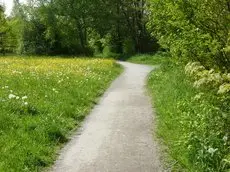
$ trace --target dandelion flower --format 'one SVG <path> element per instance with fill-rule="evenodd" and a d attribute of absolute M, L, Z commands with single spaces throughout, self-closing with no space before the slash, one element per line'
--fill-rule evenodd
<path fill-rule="evenodd" d="M 8 98 L 9 96 L 9 99 L 13 99 L 17 97 L 13 94 L 9 94 Z"/>
<path fill-rule="evenodd" d="M 27 99 L 28 97 L 27 96 L 23 96 L 22 99 L 23 100 Z"/>

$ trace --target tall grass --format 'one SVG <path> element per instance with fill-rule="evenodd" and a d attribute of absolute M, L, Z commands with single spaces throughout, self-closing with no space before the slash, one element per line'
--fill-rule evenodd
<path fill-rule="evenodd" d="M 169 58 L 162 63 L 162 60 L 158 61 L 159 55 L 158 58 L 152 57 L 152 63 L 151 59 L 147 60 L 147 64 L 157 64 L 157 60 L 162 66 L 150 74 L 148 84 L 149 91 L 153 98 L 153 103 L 156 109 L 157 115 L 157 134 L 163 141 L 168 148 L 167 150 L 170 156 L 174 159 L 174 163 L 170 167 L 171 171 L 223 172 L 230 169 L 230 149 L 229 134 L 230 122 L 229 118 L 230 112 L 230 101 L 228 93 L 224 96 L 219 95 L 209 86 L 202 88 L 195 89 L 193 80 L 185 74 L 184 65 L 176 62 Z M 132 61 L 136 61 L 134 57 Z"/>
<path fill-rule="evenodd" d="M 86 60 L 82 59 L 40 58 L 17 58 L 9 57 L 5 58 L 0 58 L 0 171 L 38 171 L 48 166 L 55 160 L 58 147 L 67 141 L 70 131 L 78 127 L 85 116 L 96 102 L 97 98 L 101 95 L 115 77 L 121 72 L 121 68 L 112 60 L 106 60 L 94 59 Z"/>

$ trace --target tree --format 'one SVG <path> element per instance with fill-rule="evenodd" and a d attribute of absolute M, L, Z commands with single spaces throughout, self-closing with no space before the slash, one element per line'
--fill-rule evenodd
<path fill-rule="evenodd" d="M 130 1 L 126 0 L 122 1 L 118 0 L 110 0 L 106 1 L 102 0 L 50 0 L 31 0 L 25 5 L 20 4 L 18 0 L 14 0 L 14 9 L 11 20 L 21 22 L 13 22 L 19 24 L 15 26 L 21 32 L 17 34 L 19 52 L 23 53 L 42 54 L 90 54 L 97 49 L 101 53 L 105 48 L 113 53 L 125 53 L 146 52 L 154 49 L 153 39 L 147 31 L 146 26 L 148 15 L 145 9 L 146 8 L 146 4 L 145 0 L 134 0 Z"/>
<path fill-rule="evenodd" d="M 181 61 L 186 61 L 192 60 L 201 62 L 204 65 L 209 68 L 215 67 L 221 70 L 229 70 L 230 63 L 229 42 L 230 17 L 229 5 L 229 1 L 213 0 L 206 1 L 202 0 L 192 0 L 188 1 L 182 0 L 163 0 L 165 1 L 157 0 L 150 0 L 150 5 L 149 9 L 151 16 L 148 25 L 149 30 L 153 36 L 157 37 L 162 47 L 169 50 L 174 57 L 179 57 Z"/>
<path fill-rule="evenodd" d="M 0 4 L 0 53 L 1 53 L 5 54 L 6 44 L 6 32 L 7 34 L 6 20 L 4 12 L 4 8 L 3 5 Z"/>

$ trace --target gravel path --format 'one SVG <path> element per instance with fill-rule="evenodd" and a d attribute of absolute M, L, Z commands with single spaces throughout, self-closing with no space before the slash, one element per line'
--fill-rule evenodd
<path fill-rule="evenodd" d="M 159 160 L 157 144 L 153 139 L 153 117 L 154 117 L 151 105 L 150 98 L 147 96 L 144 88 L 145 86 L 147 76 L 153 68 L 149 66 L 132 64 L 125 62 L 118 62 L 125 67 L 125 70 L 121 76 L 116 79 L 104 95 L 99 103 L 87 118 L 83 126 L 62 151 L 60 156 L 52 170 L 54 172 L 161 172 L 162 170 L 161 165 Z"/>

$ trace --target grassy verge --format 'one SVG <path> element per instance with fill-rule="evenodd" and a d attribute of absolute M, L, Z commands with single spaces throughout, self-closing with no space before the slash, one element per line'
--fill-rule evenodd
<path fill-rule="evenodd" d="M 226 171 L 230 169 L 229 142 L 229 122 L 228 115 L 230 114 L 229 107 L 229 99 L 221 97 L 208 87 L 201 89 L 194 88 L 192 80 L 185 74 L 183 65 L 174 62 L 168 58 L 166 61 L 158 60 L 158 58 L 153 57 L 151 59 L 141 61 L 147 64 L 157 64 L 157 62 L 162 63 L 161 67 L 149 75 L 148 85 L 149 91 L 153 98 L 153 102 L 157 112 L 157 134 L 163 141 L 167 147 L 168 154 L 173 158 L 175 163 L 169 167 L 171 171 L 184 171 L 215 172 Z M 132 58 L 132 61 L 139 63 L 139 59 Z"/>
<path fill-rule="evenodd" d="M 178 105 L 181 102 L 186 102 L 192 97 L 196 95 L 195 90 L 191 87 L 189 83 L 185 78 L 184 74 L 181 72 L 182 70 L 168 64 L 157 70 L 152 73 L 149 78 L 148 85 L 149 90 L 151 94 L 154 98 L 153 102 L 157 110 L 157 120 L 158 124 L 157 129 L 157 133 L 166 145 L 168 148 L 167 150 L 170 156 L 174 159 L 176 163 L 173 163 L 173 166 L 169 167 L 172 171 L 180 171 L 183 167 L 188 168 L 188 158 L 186 146 L 181 144 L 180 141 L 184 133 L 181 123 L 181 117 L 183 113 L 178 112 Z"/>
<path fill-rule="evenodd" d="M 68 136 L 71 130 L 76 129 L 95 103 L 96 99 L 102 94 L 114 78 L 120 74 L 121 68 L 112 60 L 108 60 L 92 59 L 88 60 L 80 59 L 37 58 L 15 58 L 11 57 L 3 58 L 1 56 L 0 61 L 0 152 L 0 171 L 40 171 L 43 167 L 47 167 L 55 160 L 57 149 L 68 140 Z"/>
<path fill-rule="evenodd" d="M 153 56 L 153 55 L 144 54 L 140 54 L 130 57 L 127 61 L 134 63 L 142 64 L 153 65 L 159 65 L 168 61 L 169 58 L 168 57 L 165 53 L 158 53 Z"/>

